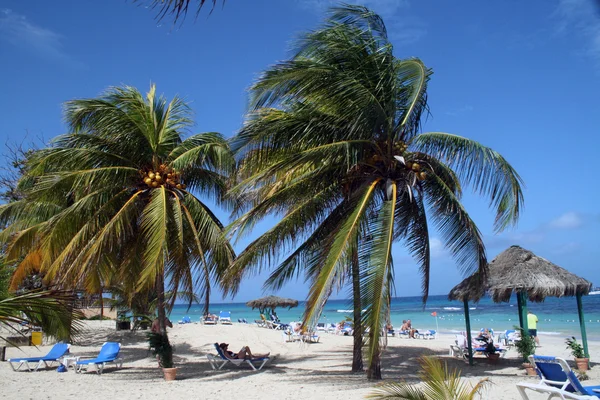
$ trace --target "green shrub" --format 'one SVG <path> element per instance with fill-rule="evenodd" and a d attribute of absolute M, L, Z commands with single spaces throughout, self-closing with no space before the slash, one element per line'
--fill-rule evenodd
<path fill-rule="evenodd" d="M 159 361 L 159 365 L 163 368 L 173 368 L 173 347 L 171 346 L 167 335 L 163 335 L 159 333 L 150 332 L 146 334 L 149 345 L 150 350 L 154 356 L 158 356 Z"/>
<path fill-rule="evenodd" d="M 570 338 L 566 338 L 567 349 L 570 349 L 572 354 L 575 358 L 584 358 L 585 356 L 583 346 L 577 342 L 576 338 L 573 336 Z"/>

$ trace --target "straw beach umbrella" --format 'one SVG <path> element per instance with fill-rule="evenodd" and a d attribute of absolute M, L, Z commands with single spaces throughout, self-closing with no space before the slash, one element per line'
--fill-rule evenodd
<path fill-rule="evenodd" d="M 448 296 L 450 300 L 461 300 L 464 304 L 469 350 L 471 354 L 471 340 L 468 302 L 473 301 L 477 302 L 487 293 L 495 303 L 508 302 L 513 292 L 517 296 L 520 326 L 527 333 L 527 299 L 533 302 L 542 302 L 547 297 L 556 297 L 575 296 L 577 300 L 578 310 L 583 343 L 586 357 L 589 356 L 581 296 L 588 294 L 592 286 L 590 282 L 519 246 L 511 246 L 496 257 L 490 264 L 485 278 L 476 273 L 465 279 L 451 290 Z"/>
<path fill-rule="evenodd" d="M 246 303 L 246 306 L 250 307 L 253 309 L 258 308 L 261 313 L 262 313 L 267 309 L 273 310 L 277 307 L 286 307 L 290 309 L 299 305 L 297 300 L 270 295 L 270 296 L 265 297 L 250 301 Z"/>

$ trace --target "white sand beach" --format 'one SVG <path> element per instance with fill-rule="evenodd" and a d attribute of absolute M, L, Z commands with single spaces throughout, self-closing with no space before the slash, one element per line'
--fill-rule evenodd
<path fill-rule="evenodd" d="M 207 326 L 199 324 L 176 325 L 169 329 L 170 340 L 175 347 L 175 361 L 178 368 L 178 379 L 173 382 L 165 382 L 155 360 L 148 352 L 144 332 L 115 332 L 113 321 L 89 321 L 82 342 L 72 346 L 72 354 L 80 356 L 95 356 L 104 341 L 117 341 L 122 343 L 123 369 L 106 368 L 104 375 L 74 373 L 72 369 L 65 373 L 57 373 L 55 368 L 38 372 L 13 372 L 8 363 L 0 363 L 0 379 L 3 399 L 67 399 L 71 398 L 140 399 L 184 398 L 215 399 L 319 399 L 338 400 L 363 399 L 376 383 L 366 381 L 365 374 L 350 374 L 352 343 L 352 337 L 323 333 L 318 344 L 284 343 L 281 332 L 244 324 Z M 460 360 L 448 358 L 448 348 L 455 338 L 451 335 L 442 335 L 434 340 L 390 338 L 383 362 L 383 372 L 385 380 L 402 380 L 418 383 L 418 358 L 423 355 L 436 355 L 461 369 L 464 378 L 474 381 L 488 377 L 492 383 L 482 399 L 520 399 L 515 384 L 521 381 L 537 382 L 537 378 L 527 377 L 521 368 L 517 353 L 514 349 L 496 365 L 490 365 L 485 358 L 477 359 L 476 366 L 470 367 Z M 274 360 L 261 371 L 254 372 L 246 364 L 239 368 L 230 364 L 220 371 L 212 371 L 205 354 L 215 354 L 213 342 L 229 342 L 233 351 L 247 344 L 256 353 L 270 352 Z M 559 356 L 572 359 L 561 337 L 541 337 L 542 347 L 538 349 L 538 354 Z M 40 347 L 7 348 L 7 358 L 45 354 L 51 346 L 45 345 Z M 588 374 L 590 378 L 585 385 L 600 384 L 600 367 L 595 367 Z M 600 342 L 589 342 L 592 357 L 600 351 Z M 531 399 L 546 398 L 532 393 Z"/>

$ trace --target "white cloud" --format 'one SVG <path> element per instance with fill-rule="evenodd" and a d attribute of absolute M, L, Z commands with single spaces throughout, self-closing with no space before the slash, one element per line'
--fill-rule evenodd
<path fill-rule="evenodd" d="M 583 39 L 586 43 L 580 49 L 585 54 L 600 63 L 600 18 L 598 18 L 597 11 L 593 0 L 559 0 L 555 15 L 559 18 L 558 33 L 560 34 L 571 33 Z"/>
<path fill-rule="evenodd" d="M 564 214 L 555 219 L 550 222 L 550 227 L 558 229 L 574 229 L 579 227 L 583 225 L 583 220 L 579 214 L 571 211 Z"/>
<path fill-rule="evenodd" d="M 438 238 L 432 237 L 434 238 L 430 238 L 430 253 L 432 258 L 440 258 L 446 256 L 447 254 L 446 250 L 442 241 Z"/>
<path fill-rule="evenodd" d="M 9 9 L 0 9 L 0 40 L 20 48 L 28 50 L 41 57 L 52 61 L 67 64 L 73 67 L 80 67 L 84 65 L 74 59 L 63 50 L 63 36 L 49 29 L 37 25 L 30 21 L 23 15 L 16 13 Z"/>

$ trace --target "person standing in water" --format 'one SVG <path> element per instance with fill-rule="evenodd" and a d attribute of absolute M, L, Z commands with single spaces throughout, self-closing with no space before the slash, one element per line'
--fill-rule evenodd
<path fill-rule="evenodd" d="M 528 311 L 527 319 L 528 325 L 528 331 L 529 335 L 533 337 L 537 346 L 539 346 L 539 339 L 537 333 L 537 329 L 538 317 L 530 311 Z"/>

